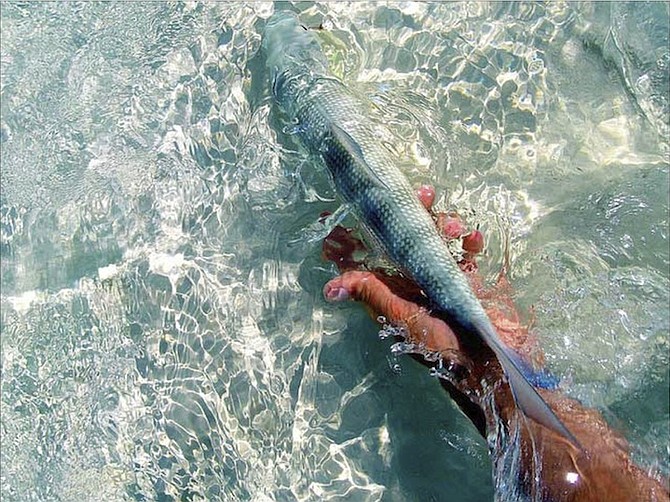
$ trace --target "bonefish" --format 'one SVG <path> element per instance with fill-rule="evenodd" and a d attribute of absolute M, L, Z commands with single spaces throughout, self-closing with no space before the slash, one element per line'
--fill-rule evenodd
<path fill-rule="evenodd" d="M 267 20 L 262 43 L 275 101 L 296 126 L 292 129 L 306 149 L 321 159 L 327 167 L 339 195 L 352 210 L 380 248 L 404 273 L 418 284 L 432 304 L 435 312 L 442 313 L 469 335 L 477 336 L 494 352 L 506 375 L 517 404 L 526 416 L 567 438 L 574 445 L 579 447 L 578 442 L 524 376 L 517 356 L 502 343 L 492 324 L 436 228 L 429 214 L 417 199 L 408 181 L 398 168 L 393 155 L 382 145 L 373 123 L 365 115 L 366 104 L 331 74 L 316 35 L 302 27 L 293 13 L 280 11 Z"/>

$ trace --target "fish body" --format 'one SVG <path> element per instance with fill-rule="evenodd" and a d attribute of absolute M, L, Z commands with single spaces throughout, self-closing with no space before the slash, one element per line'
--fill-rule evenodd
<path fill-rule="evenodd" d="M 293 129 L 303 145 L 314 155 L 321 158 L 328 169 L 338 193 L 350 207 L 381 249 L 401 270 L 418 284 L 437 310 L 444 313 L 467 333 L 479 337 L 492 349 L 505 371 L 517 404 L 527 416 L 567 438 L 577 447 L 577 441 L 524 376 L 519 360 L 500 340 L 490 320 L 437 230 L 431 217 L 419 201 L 407 179 L 398 168 L 394 156 L 380 141 L 376 126 L 363 111 L 371 106 L 356 96 L 329 73 L 327 63 L 315 34 L 301 26 L 294 14 L 279 11 L 268 20 L 262 43 L 276 101 L 295 125 Z"/>

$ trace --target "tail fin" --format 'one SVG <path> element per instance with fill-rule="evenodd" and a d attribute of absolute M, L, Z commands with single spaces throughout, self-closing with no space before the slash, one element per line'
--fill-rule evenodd
<path fill-rule="evenodd" d="M 579 450 L 583 450 L 582 446 L 575 437 L 561 421 L 532 385 L 528 381 L 524 375 L 510 350 L 501 343 L 488 318 L 485 323 L 473 322 L 478 332 L 497 357 L 508 379 L 515 401 L 524 414 L 536 422 L 566 438 Z"/>

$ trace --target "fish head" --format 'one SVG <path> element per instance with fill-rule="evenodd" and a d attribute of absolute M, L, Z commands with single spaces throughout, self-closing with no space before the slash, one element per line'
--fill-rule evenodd
<path fill-rule="evenodd" d="M 265 57 L 265 63 L 270 75 L 274 96 L 281 105 L 284 100 L 284 95 L 291 86 L 285 84 L 300 76 L 327 73 L 328 66 L 322 51 L 318 38 L 313 31 L 303 26 L 293 12 L 281 10 L 274 13 L 267 21 L 262 38 L 261 49 Z"/>

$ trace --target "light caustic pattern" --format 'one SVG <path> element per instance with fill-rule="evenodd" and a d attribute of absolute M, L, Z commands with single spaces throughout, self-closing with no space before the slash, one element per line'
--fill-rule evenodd
<path fill-rule="evenodd" d="M 334 308 L 321 300 L 321 287 L 335 272 L 320 260 L 318 245 L 302 238 L 321 212 L 337 208 L 325 175 L 292 141 L 271 105 L 256 55 L 263 25 L 274 5 L 189 3 L 3 4 L 0 237 L 2 302 L 2 500 L 175 500 L 180 498 L 238 500 L 379 500 L 385 496 L 415 501 L 449 492 L 461 501 L 491 498 L 492 488 L 485 446 L 420 369 L 389 354 L 389 343 L 376 341 L 375 327 L 356 306 Z M 610 411 L 626 424 L 645 466 L 667 471 L 667 311 L 667 152 L 663 92 L 657 92 L 667 41 L 651 39 L 652 28 L 637 36 L 629 17 L 618 15 L 616 46 L 584 26 L 606 27 L 616 13 L 597 3 L 573 5 L 423 3 L 342 5 L 302 3 L 301 20 L 312 27 L 324 23 L 324 49 L 336 75 L 380 107 L 375 111 L 402 141 L 387 138 L 413 183 L 429 181 L 439 187 L 441 208 L 457 208 L 490 239 L 482 269 L 495 278 L 505 248 L 511 253 L 511 277 L 521 305 L 535 305 L 540 336 L 554 370 L 571 380 L 570 389 L 588 404 Z M 634 69 L 636 46 L 647 56 L 650 43 L 657 59 Z M 655 403 L 640 416 L 640 401 Z"/>

